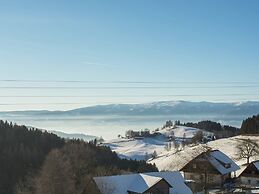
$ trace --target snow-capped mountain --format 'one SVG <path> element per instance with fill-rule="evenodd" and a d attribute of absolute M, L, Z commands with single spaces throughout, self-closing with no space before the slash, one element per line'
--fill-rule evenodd
<path fill-rule="evenodd" d="M 66 111 L 25 111 L 5 112 L 1 112 L 0 115 L 48 115 L 64 115 L 73 116 L 96 115 L 105 115 L 109 114 L 120 115 L 173 115 L 186 114 L 190 115 L 195 114 L 213 115 L 211 114 L 228 115 L 240 115 L 249 116 L 259 113 L 259 102 L 254 101 L 231 103 L 226 103 L 200 102 L 178 101 L 160 101 L 162 102 L 157 102 L 141 104 L 115 104 L 103 105 L 91 106 L 72 110 Z"/>
<path fill-rule="evenodd" d="M 66 133 L 59 131 L 57 131 L 53 130 L 48 132 L 55 134 L 60 137 L 67 139 L 79 139 L 85 141 L 90 141 L 96 139 L 94 138 L 98 138 L 96 136 L 88 135 L 80 133 Z"/>

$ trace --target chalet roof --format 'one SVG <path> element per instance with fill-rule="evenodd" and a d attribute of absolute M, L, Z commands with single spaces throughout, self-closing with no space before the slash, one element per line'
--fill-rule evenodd
<path fill-rule="evenodd" d="M 251 176 L 251 168 L 253 172 L 255 168 L 258 172 L 259 170 L 259 160 L 255 160 L 257 161 L 254 161 L 248 164 L 246 167 L 239 176 L 249 176 L 247 177 Z"/>
<path fill-rule="evenodd" d="M 209 152 L 208 159 L 209 161 L 222 175 L 230 173 L 236 171 L 240 169 L 238 165 L 226 155 L 222 152 L 218 150 L 214 150 L 214 151 Z"/>
<path fill-rule="evenodd" d="M 258 171 L 259 171 L 259 161 L 257 160 L 258 161 L 254 161 L 252 162 Z"/>
<path fill-rule="evenodd" d="M 135 192 L 138 193 L 142 193 L 146 191 L 153 186 L 163 179 L 164 178 L 152 176 L 143 174 L 139 174 L 139 176 L 136 176 L 136 178 L 130 186 L 128 190 L 129 191 Z"/>
<path fill-rule="evenodd" d="M 238 165 L 235 162 L 222 152 L 218 150 L 208 150 L 210 151 L 205 151 L 201 153 L 186 164 L 181 170 L 185 171 L 184 170 L 184 169 L 191 161 L 195 160 L 200 157 L 202 157 L 208 160 L 213 167 L 221 174 L 223 175 L 226 174 L 236 171 L 240 169 Z"/>
<path fill-rule="evenodd" d="M 173 187 L 171 188 L 170 189 L 170 194 L 192 194 L 191 190 L 190 189 L 185 183 L 185 181 L 179 171 L 176 171 L 172 172 L 157 172 L 137 174 L 133 174 L 113 176 L 95 177 L 93 178 L 102 194 L 128 194 L 127 190 L 128 191 L 131 191 L 139 193 L 143 193 L 144 192 L 150 188 L 163 179 L 170 185 Z"/>

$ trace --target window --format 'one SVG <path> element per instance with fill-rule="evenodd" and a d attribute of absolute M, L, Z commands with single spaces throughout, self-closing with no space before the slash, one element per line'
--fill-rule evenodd
<path fill-rule="evenodd" d="M 208 176 L 208 180 L 209 182 L 213 182 L 214 181 L 214 177 L 212 176 Z"/>
<path fill-rule="evenodd" d="M 193 164 L 193 169 L 196 169 L 197 168 L 196 164 Z"/>
<path fill-rule="evenodd" d="M 230 168 L 231 166 L 230 162 L 229 164 L 228 162 L 226 165 L 225 163 L 225 168 Z"/>
<path fill-rule="evenodd" d="M 249 178 L 248 180 L 248 184 L 251 184 L 251 180 Z"/>

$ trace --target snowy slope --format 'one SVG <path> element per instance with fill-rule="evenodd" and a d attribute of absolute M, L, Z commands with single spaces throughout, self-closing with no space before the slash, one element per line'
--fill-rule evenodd
<path fill-rule="evenodd" d="M 190 127 L 180 126 L 176 126 L 175 128 L 173 127 L 166 128 L 158 131 L 160 133 L 168 137 L 168 136 L 172 135 L 176 137 L 177 138 L 183 138 L 185 136 L 187 138 L 191 138 L 199 131 L 201 130 L 199 129 Z M 204 135 L 212 135 L 214 134 L 203 130 Z"/>
<path fill-rule="evenodd" d="M 147 155 L 148 153 L 149 159 L 154 151 L 159 155 L 163 154 L 165 151 L 165 146 L 167 142 L 168 138 L 167 137 L 174 134 L 175 138 L 183 138 L 183 137 L 185 133 L 186 138 L 191 138 L 196 134 L 199 129 L 181 126 L 177 126 L 176 128 L 167 128 L 156 131 L 162 134 L 156 137 L 140 139 L 121 139 L 111 140 L 106 142 L 105 145 L 109 146 L 112 150 L 113 151 L 117 152 L 120 157 L 124 158 L 142 160 L 147 159 Z"/>
<path fill-rule="evenodd" d="M 227 155 L 232 159 L 239 165 L 245 164 L 245 160 L 243 158 L 242 160 L 238 159 L 236 147 L 239 143 L 240 139 L 249 138 L 258 142 L 259 144 L 259 137 L 255 136 L 236 136 L 236 137 L 221 139 L 209 142 L 207 145 L 199 145 L 191 147 L 185 147 L 183 150 L 176 153 L 175 150 L 169 151 L 170 152 L 165 152 L 157 157 L 156 159 L 148 161 L 151 163 L 155 163 L 159 170 L 179 170 L 189 161 L 193 158 L 197 156 L 201 153 L 206 150 L 206 146 L 208 146 L 212 148 L 213 149 L 217 149 L 221 151 Z M 240 173 L 242 171 L 243 167 L 242 166 L 239 172 Z M 254 160 L 259 158 L 259 157 L 257 158 L 253 158 L 250 160 Z"/>
<path fill-rule="evenodd" d="M 146 138 L 138 140 L 130 139 L 124 139 L 112 140 L 105 143 L 105 145 L 109 146 L 112 150 L 113 151 L 117 152 L 118 155 L 122 158 L 124 158 L 142 160 L 146 159 L 146 154 L 151 155 L 156 150 L 157 154 L 161 154 L 163 153 L 166 139 L 162 136 L 155 138 Z"/>

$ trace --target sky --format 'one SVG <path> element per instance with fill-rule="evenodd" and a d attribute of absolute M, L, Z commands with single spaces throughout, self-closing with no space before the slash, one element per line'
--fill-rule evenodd
<path fill-rule="evenodd" d="M 210 101 L 214 102 L 223 101 L 230 102 L 259 100 L 259 0 L 210 0 L 165 0 L 161 1 L 149 0 L 111 0 L 107 1 L 95 0 L 16 0 L 0 1 L 0 67 L 1 71 L 0 84 L 0 111 L 37 109 L 64 110 L 97 104 L 118 103 L 139 103 L 170 100 Z"/>

